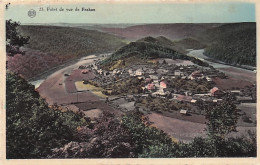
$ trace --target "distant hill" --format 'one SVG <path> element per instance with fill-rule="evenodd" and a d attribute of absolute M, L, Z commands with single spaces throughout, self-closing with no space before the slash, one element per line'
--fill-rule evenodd
<path fill-rule="evenodd" d="M 180 24 L 152 24 L 138 25 L 122 28 L 115 28 L 117 27 L 110 28 L 104 27 L 102 30 L 125 38 L 130 41 L 137 40 L 144 37 L 149 36 L 156 37 L 160 36 L 168 38 L 174 42 L 169 44 L 176 50 L 183 53 L 186 53 L 186 49 L 199 49 L 206 48 L 205 54 L 210 57 L 219 60 L 223 61 L 230 64 L 237 65 L 247 65 L 256 66 L 256 23 L 238 23 L 216 24 L 198 24 L 182 23 Z"/>
<path fill-rule="evenodd" d="M 111 27 L 113 28 L 108 28 L 106 27 L 102 28 L 103 31 L 108 32 L 127 39 L 133 41 L 140 39 L 144 37 L 149 36 L 155 37 L 162 36 L 169 38 L 171 40 L 178 40 L 189 37 L 193 36 L 198 33 L 200 33 L 209 29 L 222 25 L 223 24 L 200 24 L 182 23 L 178 23 L 176 24 L 153 24 L 137 25 L 124 28 L 117 28 Z"/>
<path fill-rule="evenodd" d="M 115 66 L 121 67 L 127 65 L 132 65 L 136 63 L 138 61 L 146 61 L 149 59 L 164 58 L 181 59 L 186 60 L 190 60 L 195 63 L 204 66 L 208 66 L 208 64 L 201 61 L 195 58 L 185 55 L 179 51 L 175 50 L 171 43 L 167 38 L 163 37 L 155 38 L 150 36 L 137 40 L 136 42 L 132 42 L 124 46 L 119 49 L 108 58 L 104 60 L 100 63 L 103 67 L 103 68 L 110 69 L 115 67 L 111 67 L 117 65 Z"/>
<path fill-rule="evenodd" d="M 173 45 L 181 50 L 185 51 L 187 49 L 202 49 L 206 47 L 207 46 L 200 41 L 196 39 L 192 38 L 185 38 L 177 41 L 175 41 L 173 43 Z"/>
<path fill-rule="evenodd" d="M 23 25 L 19 27 L 20 33 L 25 36 L 30 36 L 30 44 L 23 48 L 27 53 L 23 56 L 8 57 L 8 68 L 13 71 L 20 73 L 27 79 L 31 78 L 49 69 L 82 56 L 99 53 L 113 52 L 122 46 L 126 45 L 126 41 L 137 41 L 127 46 L 122 48 L 121 53 L 115 52 L 114 54 L 121 56 L 127 56 L 130 54 L 140 54 L 145 57 L 150 56 L 153 54 L 166 55 L 167 53 L 154 49 L 154 45 L 169 49 L 184 55 L 187 49 L 200 49 L 205 48 L 205 54 L 210 57 L 235 65 L 247 65 L 256 66 L 256 23 L 233 23 L 229 24 L 152 24 L 138 25 L 120 24 L 116 25 L 88 24 L 65 24 L 43 25 Z M 140 47 L 147 47 L 146 52 L 138 48 Z M 136 46 L 137 48 L 132 48 Z"/>
<path fill-rule="evenodd" d="M 256 23 L 240 23 L 238 24 L 227 24 L 207 31 L 201 36 L 200 40 L 205 43 L 209 43 L 205 51 L 205 55 L 218 60 L 234 65 L 245 65 L 256 66 Z"/>
<path fill-rule="evenodd" d="M 43 72 L 56 66 L 83 56 L 94 54 L 102 53 L 113 52 L 118 48 L 126 44 L 120 37 L 109 34 L 93 30 L 88 30 L 79 28 L 69 27 L 47 26 L 40 26 L 24 25 L 19 27 L 19 32 L 24 36 L 29 36 L 30 38 L 29 44 L 23 49 L 27 52 L 24 56 L 19 55 L 8 59 L 8 66 L 9 70 L 20 73 L 22 75 L 27 79 L 31 78 Z"/>

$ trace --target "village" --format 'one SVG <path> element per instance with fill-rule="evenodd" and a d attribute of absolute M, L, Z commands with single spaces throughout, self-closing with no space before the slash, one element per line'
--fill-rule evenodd
<path fill-rule="evenodd" d="M 91 72 L 95 74 L 95 78 L 91 80 L 83 80 L 82 84 L 89 84 L 99 88 L 104 95 L 107 103 L 116 108 L 126 112 L 137 109 L 147 114 L 153 112 L 175 115 L 175 116 L 184 115 L 205 115 L 205 112 L 200 107 L 202 103 L 216 103 L 221 102 L 226 94 L 232 94 L 236 99 L 236 104 L 245 103 L 255 103 L 256 101 L 255 86 L 248 86 L 244 88 L 235 87 L 228 89 L 220 89 L 214 81 L 216 78 L 221 79 L 227 79 L 228 77 L 223 73 L 211 66 L 209 67 L 202 67 L 195 64 L 190 61 L 182 60 L 162 59 L 149 60 L 148 62 L 136 62 L 136 65 L 127 66 L 115 68 L 108 70 L 103 69 L 99 64 L 100 60 L 96 60 L 94 64 L 79 67 L 82 74 L 88 74 Z M 251 120 L 249 116 L 247 120 Z"/>

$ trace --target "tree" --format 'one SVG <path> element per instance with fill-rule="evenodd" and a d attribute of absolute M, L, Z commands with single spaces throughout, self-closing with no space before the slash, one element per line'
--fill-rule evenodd
<path fill-rule="evenodd" d="M 166 152 L 162 153 L 160 151 L 164 150 L 168 145 L 168 150 L 170 151 L 172 147 L 176 145 L 167 134 L 162 131 L 161 131 L 156 128 L 150 126 L 151 124 L 148 118 L 144 116 L 143 115 L 140 111 L 133 111 L 126 115 L 122 118 L 122 125 L 129 130 L 129 132 L 136 146 L 135 151 L 135 152 L 138 156 L 139 157 L 152 157 L 156 156 L 161 157 L 168 157 L 165 155 L 172 155 L 174 154 L 170 152 Z M 153 151 L 156 147 L 157 151 Z"/>
<path fill-rule="evenodd" d="M 215 105 L 211 104 L 206 110 L 206 117 L 208 120 L 207 125 L 209 134 L 211 135 L 220 137 L 225 138 L 227 134 L 228 134 L 232 131 L 235 131 L 236 129 L 236 125 L 238 117 L 238 113 L 236 107 L 234 103 L 234 98 L 232 95 L 228 94 L 223 100 L 223 102 L 221 102 Z"/>
<path fill-rule="evenodd" d="M 31 37 L 26 37 L 22 36 L 19 34 L 17 29 L 20 24 L 21 23 L 13 21 L 10 19 L 8 20 L 6 20 L 6 51 L 8 56 L 14 56 L 16 54 L 24 54 L 24 52 L 22 51 L 20 51 L 20 47 L 24 46 L 24 45 L 29 43 L 29 38 Z"/>
<path fill-rule="evenodd" d="M 134 157 L 135 153 L 133 152 L 135 148 L 135 144 L 134 144 L 130 135 L 127 129 L 123 127 L 113 114 L 105 111 L 99 118 L 95 120 L 96 124 L 94 124 L 92 128 L 86 127 L 86 126 L 78 128 L 78 132 L 76 141 L 70 142 L 61 148 L 54 148 L 52 154 L 48 157 L 53 158 L 123 158 Z"/>
<path fill-rule="evenodd" d="M 210 143 L 213 147 L 214 152 L 213 156 L 217 156 L 221 154 L 222 150 L 223 144 L 227 135 L 231 132 L 236 130 L 236 126 L 238 118 L 238 115 L 236 107 L 234 104 L 234 97 L 230 94 L 229 94 L 223 99 L 224 101 L 223 102 L 215 104 L 211 104 L 207 106 L 206 111 L 206 117 L 208 120 L 206 124 L 207 124 L 207 129 Z"/>
<path fill-rule="evenodd" d="M 74 135 L 78 126 L 85 125 L 87 124 L 85 120 L 81 115 L 77 115 L 70 111 L 66 112 L 61 112 L 57 110 L 49 108 L 46 102 L 39 95 L 34 89 L 34 86 L 27 83 L 27 81 L 15 74 L 7 73 L 6 82 L 7 85 L 6 90 L 6 139 L 7 159 L 43 158 L 45 157 L 50 153 L 52 148 L 59 147 L 70 141 L 74 140 Z"/>

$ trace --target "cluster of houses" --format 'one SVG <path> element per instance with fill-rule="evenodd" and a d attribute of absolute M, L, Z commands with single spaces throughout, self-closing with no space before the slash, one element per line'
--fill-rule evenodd
<path fill-rule="evenodd" d="M 175 99 L 179 101 L 189 102 L 195 104 L 199 100 L 213 102 L 217 102 L 222 101 L 221 97 L 225 94 L 225 92 L 216 87 L 211 88 L 208 93 L 198 94 L 193 94 L 188 91 L 183 92 L 185 93 L 172 92 L 168 87 L 168 81 L 177 77 L 182 79 L 191 80 L 201 79 L 211 82 L 213 77 L 218 77 L 220 72 L 213 68 L 204 68 L 194 65 L 181 66 L 173 65 L 162 64 L 159 66 L 155 67 L 148 64 L 141 64 L 123 68 L 124 69 L 118 68 L 111 71 L 104 70 L 99 67 L 97 63 L 87 66 L 79 66 L 82 70 L 82 74 L 87 74 L 90 70 L 96 73 L 97 80 L 102 84 L 107 84 L 115 82 L 115 77 L 120 80 L 131 77 L 136 77 L 145 81 L 145 86 L 142 87 L 144 92 L 141 96 L 147 96 L 148 93 L 155 97 L 166 97 L 170 96 L 170 99 Z"/>
<path fill-rule="evenodd" d="M 219 71 L 210 69 L 206 70 L 195 65 L 182 66 L 162 64 L 156 68 L 152 67 L 148 64 L 142 64 L 124 68 L 122 69 L 118 68 L 111 71 L 104 70 L 99 68 L 97 64 L 93 64 L 93 65 L 85 67 L 85 68 L 93 70 L 99 78 L 99 83 L 113 83 L 115 80 L 115 76 L 118 79 L 123 79 L 127 77 L 136 77 L 145 81 L 145 85 L 143 88 L 143 90 L 155 96 L 161 96 L 163 97 L 171 95 L 175 96 L 168 88 L 168 81 L 166 80 L 177 78 L 194 80 L 195 79 L 203 79 L 206 81 L 212 81 L 212 77 L 216 77 Z M 216 87 L 211 89 L 207 95 L 214 96 L 214 97 L 219 96 L 224 93 Z M 190 94 L 189 92 L 186 92 L 186 96 Z M 202 95 L 205 96 L 205 94 Z"/>

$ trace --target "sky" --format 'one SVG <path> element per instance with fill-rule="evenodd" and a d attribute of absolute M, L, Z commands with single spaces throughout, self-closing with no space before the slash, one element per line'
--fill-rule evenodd
<path fill-rule="evenodd" d="M 145 4 L 95 4 L 91 3 L 87 4 L 63 5 L 13 5 L 11 4 L 5 14 L 5 18 L 21 22 L 22 24 L 39 23 L 83 23 L 106 24 L 112 24 L 129 23 L 127 24 L 142 23 L 220 23 L 243 22 L 256 22 L 255 9 L 255 3 L 230 2 L 228 3 L 223 2 L 219 3 L 210 3 L 177 3 Z M 32 18 L 28 16 L 28 11 L 32 9 L 36 11 L 36 16 Z M 95 9 L 95 11 L 82 11 L 82 8 L 89 9 L 87 8 Z M 51 8 L 55 11 L 47 11 L 47 8 Z M 66 9 L 71 9 L 74 11 L 66 11 Z M 75 11 L 75 7 L 79 9 L 79 11 Z M 60 11 L 61 7 L 65 10 Z"/>

